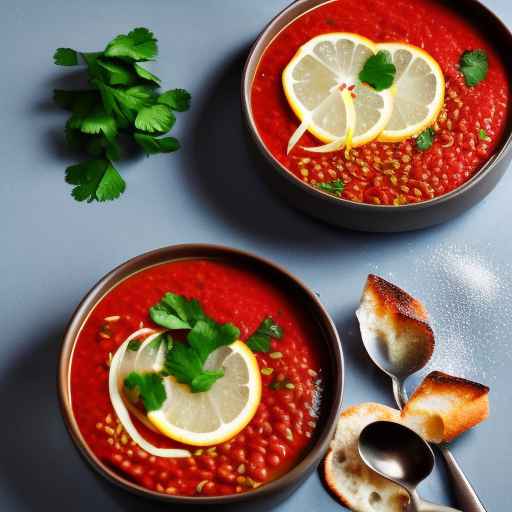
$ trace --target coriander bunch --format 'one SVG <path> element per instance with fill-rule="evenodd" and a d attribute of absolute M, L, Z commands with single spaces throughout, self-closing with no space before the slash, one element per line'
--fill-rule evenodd
<path fill-rule="evenodd" d="M 176 137 L 161 137 L 171 130 L 176 120 L 175 113 L 189 110 L 191 96 L 185 89 L 174 89 L 159 93 L 160 79 L 143 67 L 140 62 L 155 60 L 158 53 L 157 41 L 152 32 L 145 28 L 137 28 L 125 35 L 119 35 L 109 42 L 103 52 L 81 53 L 69 48 L 58 48 L 54 55 L 55 64 L 63 66 L 85 65 L 89 88 L 84 90 L 54 90 L 54 101 L 61 107 L 72 112 L 65 126 L 66 141 L 73 149 L 86 151 L 90 158 L 66 169 L 66 181 L 73 186 L 72 195 L 77 201 L 106 201 L 118 198 L 126 188 L 125 182 L 113 164 L 122 155 L 118 139 L 120 133 L 124 133 L 133 138 L 147 155 L 177 151 L 180 146 Z"/>

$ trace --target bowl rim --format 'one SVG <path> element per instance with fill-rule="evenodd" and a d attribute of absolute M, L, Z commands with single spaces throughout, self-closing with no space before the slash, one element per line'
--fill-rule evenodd
<path fill-rule="evenodd" d="M 493 169 L 495 165 L 501 161 L 512 145 L 512 121 L 507 134 L 503 133 L 501 145 L 487 160 L 479 170 L 466 182 L 449 192 L 440 196 L 417 203 L 411 203 L 397 206 L 393 205 L 379 205 L 355 202 L 348 199 L 335 197 L 300 180 L 279 161 L 267 147 L 258 131 L 252 111 L 251 93 L 253 81 L 260 62 L 267 48 L 286 27 L 302 15 L 321 6 L 338 0 L 293 0 L 290 4 L 273 17 L 263 29 L 252 46 L 243 68 L 241 84 L 241 99 L 243 115 L 251 136 L 260 151 L 269 163 L 293 186 L 298 188 L 303 192 L 315 198 L 325 200 L 333 205 L 367 212 L 372 211 L 377 212 L 411 210 L 415 211 L 437 206 L 445 203 L 463 194 L 485 178 Z M 476 8 L 481 9 L 482 13 L 499 26 L 508 37 L 512 46 L 512 32 L 499 16 L 479 0 L 465 0 Z M 284 23 L 282 27 L 276 29 L 283 19 L 288 17 L 291 11 L 299 11 Z M 512 99 L 509 99 L 509 106 L 512 106 Z M 262 42 L 269 37 L 269 41 Z"/>
<path fill-rule="evenodd" d="M 317 465 L 327 450 L 333 434 L 341 408 L 344 389 L 344 357 L 339 334 L 331 317 L 314 292 L 285 268 L 253 253 L 221 245 L 196 243 L 171 245 L 146 252 L 125 261 L 101 277 L 91 288 L 77 306 L 68 323 L 61 346 L 58 364 L 57 382 L 60 410 L 67 430 L 75 446 L 84 460 L 98 473 L 114 484 L 132 493 L 168 503 L 204 505 L 222 504 L 226 505 L 267 497 L 297 486 L 311 467 Z M 102 298 L 125 279 L 141 271 L 156 265 L 186 259 L 215 259 L 241 263 L 244 268 L 261 271 L 264 275 L 279 274 L 288 285 L 299 290 L 307 307 L 311 306 L 311 312 L 318 315 L 318 322 L 324 342 L 333 355 L 331 383 L 333 392 L 330 398 L 329 409 L 326 410 L 326 421 L 322 424 L 314 442 L 297 465 L 280 477 L 256 489 L 244 493 L 205 497 L 168 495 L 145 488 L 125 478 L 102 463 L 87 444 L 80 431 L 72 409 L 70 397 L 70 371 L 74 350 L 78 336 L 86 320 Z"/>

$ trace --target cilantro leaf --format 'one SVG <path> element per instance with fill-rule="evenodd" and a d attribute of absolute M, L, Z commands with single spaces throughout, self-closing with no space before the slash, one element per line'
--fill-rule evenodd
<path fill-rule="evenodd" d="M 189 92 L 183 89 L 174 89 L 165 92 L 161 94 L 158 98 L 158 103 L 164 104 L 168 106 L 173 110 L 180 112 L 187 111 L 190 107 L 191 96 Z"/>
<path fill-rule="evenodd" d="M 170 108 L 165 105 L 153 105 L 142 109 L 139 111 L 135 120 L 135 127 L 142 131 L 153 132 L 160 132 L 164 133 L 170 130 L 174 124 L 176 119 Z"/>
<path fill-rule="evenodd" d="M 432 128 L 428 128 L 421 133 L 420 133 L 416 139 L 416 145 L 419 150 L 424 151 L 428 149 L 432 146 L 434 140 L 435 134 L 434 130 Z"/>
<path fill-rule="evenodd" d="M 345 186 L 344 182 L 340 179 L 336 179 L 328 182 L 316 183 L 315 187 L 321 190 L 331 194 L 340 198 Z"/>
<path fill-rule="evenodd" d="M 108 140 L 113 140 L 117 134 L 117 126 L 114 118 L 102 110 L 98 109 L 95 113 L 85 117 L 81 120 L 80 127 L 81 131 L 88 134 L 98 134 L 103 133 Z"/>
<path fill-rule="evenodd" d="M 146 61 L 155 58 L 158 52 L 157 41 L 152 32 L 145 28 L 137 28 L 125 35 L 119 35 L 108 44 L 105 50 L 104 54 L 109 57 L 118 57 L 131 59 L 137 61 Z"/>
<path fill-rule="evenodd" d="M 138 351 L 141 345 L 141 341 L 137 339 L 133 339 L 128 343 L 127 350 L 134 351 Z"/>
<path fill-rule="evenodd" d="M 231 323 L 220 324 L 205 315 L 198 301 L 174 293 L 168 292 L 149 310 L 150 316 L 154 322 L 170 329 L 188 329 L 187 341 L 176 343 L 169 337 L 163 375 L 173 375 L 179 383 L 187 384 L 193 393 L 209 390 L 214 382 L 224 375 L 224 370 L 205 370 L 203 366 L 211 353 L 220 347 L 229 345 L 236 341 L 240 335 L 239 329 Z"/>
<path fill-rule="evenodd" d="M 142 399 L 145 409 L 148 412 L 160 409 L 162 405 L 167 397 L 161 376 L 155 373 L 143 373 L 132 372 L 124 379 L 124 385 L 127 390 L 136 390 Z"/>
<path fill-rule="evenodd" d="M 106 81 L 111 85 L 130 85 L 136 82 L 137 78 L 132 71 L 122 64 L 106 60 L 98 59 L 97 62 L 100 67 L 103 68 L 103 74 L 106 78 Z"/>
<path fill-rule="evenodd" d="M 230 323 L 224 324 L 219 324 L 209 319 L 198 320 L 188 335 L 187 339 L 191 347 L 195 349 L 203 365 L 210 353 L 220 347 L 229 345 L 236 341 L 240 335 L 240 331 L 237 327 Z"/>
<path fill-rule="evenodd" d="M 189 300 L 182 296 L 169 292 L 167 292 L 158 303 L 151 307 L 149 311 L 151 319 L 157 324 L 170 329 L 191 329 L 198 320 L 202 320 L 206 318 L 198 301 L 194 299 Z"/>
<path fill-rule="evenodd" d="M 178 140 L 172 137 L 158 138 L 145 134 L 139 133 L 134 133 L 134 139 L 143 149 L 147 156 L 158 153 L 167 153 L 175 151 L 179 149 L 180 145 Z"/>
<path fill-rule="evenodd" d="M 459 63 L 460 69 L 465 78 L 466 86 L 473 87 L 486 78 L 488 70 L 488 58 L 486 53 L 483 49 L 479 49 L 472 51 L 465 51 L 462 55 Z"/>
<path fill-rule="evenodd" d="M 66 169 L 66 182 L 75 186 L 72 191 L 72 196 L 78 201 L 83 201 L 92 202 L 93 200 L 104 201 L 115 199 L 125 191 L 125 182 L 107 159 L 94 159 L 71 166 Z"/>
<path fill-rule="evenodd" d="M 193 348 L 182 343 L 176 343 L 171 350 L 166 353 L 165 368 L 167 373 L 174 376 L 179 383 L 188 385 L 193 393 L 201 392 L 209 390 L 216 380 L 222 377 L 224 373 L 223 369 L 203 371 L 203 364 L 198 353 Z"/>
<path fill-rule="evenodd" d="M 78 64 L 78 53 L 74 50 L 70 48 L 58 48 L 53 55 L 54 63 L 58 65 L 65 66 L 74 66 Z"/>
<path fill-rule="evenodd" d="M 273 321 L 272 317 L 269 316 L 262 321 L 255 332 L 248 338 L 247 343 L 248 347 L 254 352 L 270 352 L 271 338 L 281 339 L 283 335 L 283 331 L 281 327 Z"/>
<path fill-rule="evenodd" d="M 396 68 L 391 59 L 389 52 L 380 50 L 374 55 L 368 58 L 358 76 L 360 81 L 366 83 L 378 91 L 381 91 L 389 88 L 393 83 L 396 72 Z"/>
<path fill-rule="evenodd" d="M 109 201 L 117 198 L 125 191 L 126 183 L 109 161 L 105 172 L 97 187 L 96 194 L 96 199 L 101 202 L 104 201 Z"/>
<path fill-rule="evenodd" d="M 113 89 L 114 96 L 120 104 L 128 109 L 139 111 L 146 107 L 153 105 L 156 99 L 156 95 L 152 89 L 142 85 L 138 85 L 123 90 L 119 89 Z"/>
<path fill-rule="evenodd" d="M 151 81 L 157 85 L 160 85 L 161 80 L 156 76 L 138 64 L 134 62 L 133 66 L 136 73 L 139 77 L 145 80 Z"/>
<path fill-rule="evenodd" d="M 102 56 L 102 52 L 89 52 L 85 53 L 80 53 L 85 62 L 87 66 L 88 73 L 91 78 L 103 79 L 103 74 L 102 69 L 97 60 Z"/>

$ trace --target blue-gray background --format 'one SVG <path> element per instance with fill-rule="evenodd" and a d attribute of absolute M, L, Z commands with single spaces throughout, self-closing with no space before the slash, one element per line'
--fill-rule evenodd
<path fill-rule="evenodd" d="M 288 208 L 261 183 L 244 143 L 239 100 L 239 84 L 243 61 L 258 32 L 289 0 L 285 0 L 49 1 L 1 1 L 0 154 L 3 162 L 0 183 L 0 304 L 2 335 L 0 346 L 0 392 L 2 406 L 0 464 L 0 510 L 154 511 L 155 505 L 134 498 L 98 480 L 80 460 L 65 432 L 56 399 L 56 364 L 63 329 L 76 304 L 99 277 L 128 258 L 157 247 L 184 242 L 222 243 L 259 253 L 287 267 L 319 293 L 341 332 L 346 359 L 345 405 L 371 400 L 392 404 L 389 382 L 370 363 L 363 351 L 353 315 L 367 272 L 378 272 L 424 299 L 432 314 L 437 332 L 437 351 L 431 366 L 488 383 L 491 387 L 491 419 L 455 443 L 452 449 L 491 512 L 509 509 L 508 491 L 512 453 L 510 436 L 511 300 L 510 233 L 512 173 L 507 174 L 493 193 L 472 211 L 445 225 L 425 231 L 398 235 L 359 234 L 332 229 Z M 95 51 L 113 36 L 137 26 L 151 27 L 159 39 L 161 56 L 153 69 L 168 87 L 186 87 L 193 95 L 192 111 L 179 116 L 175 131 L 184 146 L 177 154 L 132 158 L 118 165 L 129 186 L 121 200 L 106 204 L 80 204 L 73 201 L 63 177 L 65 167 L 75 159 L 61 144 L 65 114 L 51 106 L 51 89 L 74 82 L 67 69 L 52 65 L 53 49 L 62 46 Z M 339 506 L 324 490 L 315 474 L 292 498 L 277 508 L 278 512 L 339 510 Z M 449 503 L 448 479 L 438 469 L 423 487 L 425 497 Z M 485 0 L 511 26 L 512 10 L 507 0 Z"/>

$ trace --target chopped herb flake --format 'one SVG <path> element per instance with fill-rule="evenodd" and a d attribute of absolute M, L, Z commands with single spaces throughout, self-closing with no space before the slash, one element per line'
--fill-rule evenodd
<path fill-rule="evenodd" d="M 434 140 L 435 134 L 434 130 L 432 128 L 428 128 L 419 134 L 416 140 L 416 145 L 419 150 L 424 151 L 428 149 L 432 146 Z"/>

